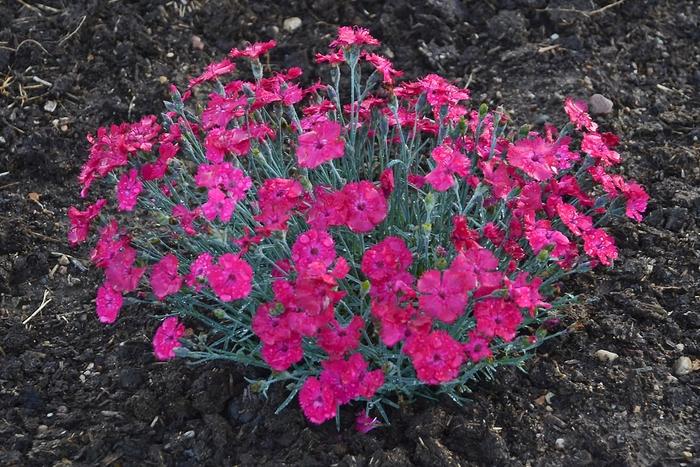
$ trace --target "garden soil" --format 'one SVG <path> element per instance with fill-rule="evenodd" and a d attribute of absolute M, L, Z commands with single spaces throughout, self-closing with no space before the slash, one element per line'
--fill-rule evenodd
<path fill-rule="evenodd" d="M 700 465 L 700 370 L 675 376 L 674 364 L 681 356 L 700 361 L 700 101 L 700 5 L 695 1 L 487 0 L 364 1 L 318 0 L 279 2 L 250 1 L 2 0 L 0 4 L 0 466 L 288 465 L 397 466 Z M 96 127 L 161 111 L 169 82 L 184 83 L 210 61 L 247 41 L 275 39 L 281 44 L 271 55 L 271 64 L 314 70 L 313 54 L 325 48 L 340 24 L 366 25 L 383 43 L 382 48 L 410 78 L 435 71 L 472 88 L 474 106 L 484 101 L 511 111 L 516 123 L 564 122 L 563 97 L 587 98 L 597 92 L 613 101 L 613 112 L 596 117 L 604 129 L 622 136 L 623 172 L 646 186 L 651 196 L 647 218 L 640 225 L 626 220 L 610 226 L 622 249 L 613 271 L 600 269 L 567 282 L 562 288 L 580 296 L 563 321 L 573 331 L 539 349 L 525 371 L 501 370 L 494 380 L 474 383 L 470 402 L 461 408 L 449 400 L 423 401 L 389 413 L 392 424 L 361 436 L 352 429 L 353 409 L 343 410 L 340 432 L 331 422 L 319 427 L 308 424 L 295 403 L 276 417 L 273 412 L 285 397 L 282 389 L 271 391 L 266 399 L 250 390 L 244 378 L 257 376 L 225 362 L 192 367 L 181 361 L 156 363 L 149 344 L 156 322 L 147 308 L 127 307 L 115 325 L 105 327 L 96 320 L 93 300 L 99 279 L 95 271 L 83 268 L 89 247 L 70 250 L 66 243 L 66 208 L 78 200 L 76 175 L 87 154 L 85 135 Z M 601 349 L 618 355 L 613 361 L 601 361 L 594 354 Z"/>

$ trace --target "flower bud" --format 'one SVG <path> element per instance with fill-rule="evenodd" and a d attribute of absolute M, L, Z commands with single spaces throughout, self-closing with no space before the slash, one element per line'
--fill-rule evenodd
<path fill-rule="evenodd" d="M 213 310 L 213 313 L 216 318 L 220 320 L 223 320 L 226 316 L 226 314 L 224 310 L 220 308 L 217 308 Z"/>
<path fill-rule="evenodd" d="M 479 107 L 479 117 L 483 119 L 487 114 L 488 112 L 488 106 L 486 103 L 482 103 Z"/>
<path fill-rule="evenodd" d="M 429 217 L 431 213 L 432 212 L 436 205 L 436 201 L 435 196 L 432 192 L 429 192 L 424 199 L 424 203 Z"/>
<path fill-rule="evenodd" d="M 365 295 L 369 292 L 371 288 L 371 282 L 370 284 L 369 280 L 366 280 L 361 283 L 361 292 L 364 296 Z"/>

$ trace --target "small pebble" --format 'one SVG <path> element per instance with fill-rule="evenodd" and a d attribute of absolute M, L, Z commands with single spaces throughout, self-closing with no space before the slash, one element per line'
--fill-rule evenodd
<path fill-rule="evenodd" d="M 205 45 L 203 41 L 200 37 L 196 35 L 192 35 L 191 40 L 191 42 L 193 49 L 199 50 L 203 50 L 205 47 Z"/>
<path fill-rule="evenodd" d="M 555 442 L 555 446 L 556 448 L 561 450 L 565 449 L 565 440 L 562 438 L 557 438 Z"/>
<path fill-rule="evenodd" d="M 673 366 L 673 371 L 674 375 L 679 376 L 687 375 L 691 372 L 693 367 L 692 363 L 691 358 L 684 356 L 678 358 L 675 362 Z"/>
<path fill-rule="evenodd" d="M 44 110 L 51 113 L 55 111 L 57 107 L 57 102 L 52 100 L 48 100 L 45 104 L 44 106 Z"/>
<path fill-rule="evenodd" d="M 689 451 L 683 451 L 682 454 L 685 459 L 689 461 L 693 458 L 693 453 Z"/>
<path fill-rule="evenodd" d="M 589 100 L 589 109 L 591 114 L 607 114 L 612 112 L 613 108 L 613 103 L 611 100 L 600 94 L 593 94 Z"/>
<path fill-rule="evenodd" d="M 62 405 L 57 408 L 57 413 L 60 414 L 65 414 L 68 412 L 68 408 L 66 406 Z"/>
<path fill-rule="evenodd" d="M 42 424 L 37 427 L 37 432 L 39 433 L 43 433 L 47 431 L 48 430 L 48 426 Z"/>
<path fill-rule="evenodd" d="M 63 266 L 68 266 L 70 262 L 67 256 L 65 255 L 61 255 L 58 260 L 58 263 Z"/>
<path fill-rule="evenodd" d="M 604 362 L 612 362 L 618 358 L 619 356 L 618 354 L 605 350 L 601 349 L 601 350 L 596 351 L 594 355 L 601 361 Z"/>
<path fill-rule="evenodd" d="M 292 32 L 296 30 L 301 27 L 302 23 L 302 20 L 298 17 L 289 17 L 291 18 L 286 18 L 283 22 L 283 28 L 285 31 Z"/>

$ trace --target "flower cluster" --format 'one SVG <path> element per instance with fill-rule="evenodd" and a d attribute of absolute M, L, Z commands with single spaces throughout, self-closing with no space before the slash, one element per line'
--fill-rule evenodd
<path fill-rule="evenodd" d="M 268 379 L 255 383 L 263 392 L 272 382 L 282 382 L 296 394 L 305 416 L 316 425 L 339 416 L 339 406 L 362 400 L 366 403 L 355 424 L 363 433 L 381 424 L 368 413 L 375 409 L 386 419 L 385 407 L 397 393 L 409 397 L 444 392 L 457 402 L 477 374 L 491 375 L 497 366 L 522 364 L 536 346 L 552 336 L 553 316 L 568 297 L 560 295 L 558 283 L 565 275 L 587 271 L 599 264 L 611 267 L 619 252 L 604 226 L 609 219 L 623 214 L 639 222 L 649 199 L 643 188 L 613 171 L 621 160 L 617 136 L 599 131 L 584 102 L 567 99 L 563 105 L 569 121 L 560 129 L 548 124 L 540 131 L 508 129 L 510 119 L 503 111 L 469 107 L 470 91 L 434 74 L 412 81 L 399 81 L 403 74 L 375 50 L 380 42 L 362 27 L 341 27 L 327 54 L 317 54 L 317 63 L 328 65 L 330 78 L 305 87 L 298 82 L 302 72 L 297 67 L 264 75 L 260 57 L 274 49 L 274 41 L 253 44 L 210 66 L 181 93 L 175 87 L 160 124 L 155 116 L 102 129 L 88 138 L 91 153 L 79 176 L 83 198 L 96 180 L 107 179 L 115 188 L 115 202 L 100 199 L 83 209 L 69 208 L 69 242 L 75 246 L 88 239 L 91 223 L 100 218 L 99 237 L 90 257 L 106 278 L 97 292 L 96 309 L 100 321 L 113 324 L 124 306 L 136 300 L 154 303 L 167 315 L 152 340 L 156 357 L 164 361 L 177 355 L 202 360 L 220 358 L 271 369 Z M 237 69 L 237 62 L 250 64 L 252 80 Z M 199 323 L 189 332 L 179 318 L 185 317 Z M 102 212 L 118 213 L 120 221 Z"/>

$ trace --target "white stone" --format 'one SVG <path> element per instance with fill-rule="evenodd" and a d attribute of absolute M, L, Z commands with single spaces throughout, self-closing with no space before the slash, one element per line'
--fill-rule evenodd
<path fill-rule="evenodd" d="M 618 358 L 619 356 L 618 354 L 605 350 L 602 349 L 595 352 L 594 356 L 600 360 L 600 361 L 605 362 L 612 362 Z"/>
<path fill-rule="evenodd" d="M 677 376 L 681 376 L 689 374 L 693 370 L 693 366 L 692 362 L 690 358 L 685 356 L 683 356 L 678 358 L 675 362 L 673 366 L 673 373 Z"/>
<path fill-rule="evenodd" d="M 297 17 L 288 17 L 290 18 L 286 18 L 283 22 L 283 28 L 285 31 L 292 32 L 296 30 L 301 27 L 302 23 L 302 22 L 301 18 Z"/>

